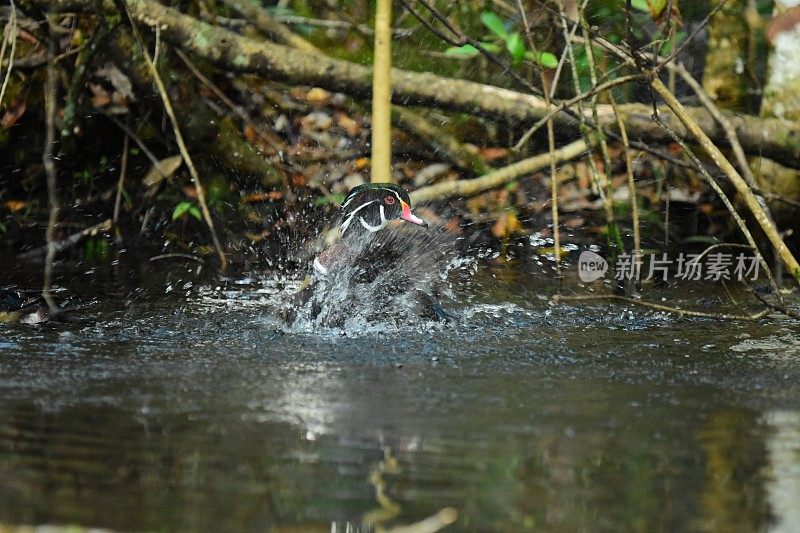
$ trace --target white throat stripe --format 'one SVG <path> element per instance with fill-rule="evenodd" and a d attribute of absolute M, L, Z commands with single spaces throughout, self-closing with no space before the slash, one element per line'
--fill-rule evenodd
<path fill-rule="evenodd" d="M 369 205 L 378 201 L 379 200 L 373 200 L 362 205 L 353 211 L 341 225 L 341 233 L 343 234 L 348 228 L 356 214 L 362 209 Z"/>
<path fill-rule="evenodd" d="M 363 217 L 359 217 L 360 222 L 364 228 L 371 232 L 376 232 L 382 229 L 387 225 L 388 221 L 385 216 L 384 206 L 380 204 L 380 213 L 381 221 L 379 225 L 373 226 L 366 222 Z"/>

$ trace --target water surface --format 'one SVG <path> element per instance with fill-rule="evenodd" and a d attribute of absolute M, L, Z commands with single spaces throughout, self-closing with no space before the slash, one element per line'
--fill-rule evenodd
<path fill-rule="evenodd" d="M 247 272 L 221 278 L 189 264 L 145 263 L 142 267 L 63 267 L 58 283 L 90 308 L 78 322 L 0 328 L 0 524 L 77 524 L 125 530 L 365 530 L 414 523 L 452 506 L 459 514 L 452 531 L 589 530 L 799 530 L 800 526 L 800 349 L 796 323 L 778 318 L 750 324 L 688 319 L 607 303 L 553 306 L 540 296 L 550 294 L 549 277 L 523 266 L 481 267 L 472 282 L 456 289 L 453 324 L 423 328 L 374 323 L 359 333 L 290 331 L 278 324 L 269 308 L 284 282 Z M 687 305 L 729 299 L 722 287 L 703 285 L 684 293 Z M 6 269 L 15 283 L 33 283 L 25 266 Z M 376 486 L 384 487 L 387 499 L 376 497 Z"/>

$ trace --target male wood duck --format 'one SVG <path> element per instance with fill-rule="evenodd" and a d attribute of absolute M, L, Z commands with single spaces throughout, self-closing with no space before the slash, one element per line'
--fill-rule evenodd
<path fill-rule="evenodd" d="M 298 295 L 294 310 L 285 314 L 289 322 L 293 322 L 301 308 L 306 308 L 311 320 L 325 325 L 342 327 L 349 317 L 360 316 L 368 321 L 401 320 L 412 316 L 432 320 L 445 320 L 447 316 L 434 296 L 438 279 L 437 265 L 441 258 L 440 248 L 432 243 L 434 237 L 409 230 L 416 228 L 428 228 L 428 224 L 411 211 L 411 202 L 407 192 L 396 184 L 370 183 L 355 187 L 346 195 L 341 207 L 340 240 L 317 255 L 313 262 L 314 275 L 310 282 Z M 399 224 L 395 221 L 402 221 L 409 224 Z"/>

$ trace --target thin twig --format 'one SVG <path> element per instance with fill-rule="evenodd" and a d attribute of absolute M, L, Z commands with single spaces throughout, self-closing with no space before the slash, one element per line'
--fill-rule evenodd
<path fill-rule="evenodd" d="M 51 26 L 56 23 L 47 16 L 47 20 L 49 32 L 47 58 L 47 73 L 45 85 L 45 137 L 43 153 L 43 163 L 47 178 L 49 213 L 46 235 L 47 250 L 44 267 L 44 275 L 42 295 L 51 312 L 57 312 L 58 308 L 51 294 L 53 271 L 57 247 L 55 241 L 55 230 L 60 208 L 59 202 L 56 164 L 54 156 L 54 150 L 56 139 L 56 126 L 55 121 L 57 108 L 58 73 L 55 62 L 58 38 Z"/>
<path fill-rule="evenodd" d="M 608 180 L 601 180 L 600 174 L 592 152 L 587 159 L 591 173 L 593 184 L 602 202 L 607 226 L 609 232 L 616 227 L 611 196 L 607 190 Z M 562 25 L 562 30 L 565 41 L 565 46 L 569 53 L 571 71 L 574 91 L 576 95 L 581 95 L 580 79 L 578 75 L 574 49 L 572 42 L 569 38 L 568 23 L 563 7 L 559 4 L 559 14 Z M 579 129 L 584 139 L 589 140 L 588 124 L 590 121 L 586 116 L 583 106 L 583 100 L 577 100 L 578 109 Z M 610 235 L 614 239 L 614 246 L 618 245 L 618 231 L 613 231 Z M 584 8 L 587 0 L 584 0 Z"/>
<path fill-rule="evenodd" d="M 220 267 L 223 271 L 228 266 L 228 261 L 216 232 L 211 214 L 208 208 L 205 196 L 205 191 L 196 168 L 186 146 L 173 108 L 162 79 L 155 66 L 154 62 L 149 53 L 139 32 L 135 22 L 126 6 L 125 11 L 129 20 L 135 36 L 150 70 L 161 98 L 165 110 L 171 122 L 177 145 L 192 178 L 202 214 L 211 234 L 214 245 L 220 260 Z"/>
<path fill-rule="evenodd" d="M 472 46 L 493 63 L 499 66 L 503 69 L 503 73 L 508 75 L 515 81 L 535 95 L 541 95 L 541 91 L 519 75 L 508 62 L 502 59 L 496 54 L 490 52 L 477 40 L 463 33 L 453 26 L 448 19 L 427 0 L 415 0 L 420 3 L 456 37 L 455 40 L 439 30 L 424 18 L 414 7 L 409 4 L 407 0 L 400 0 L 400 3 L 416 18 L 427 28 L 444 41 L 452 46 L 461 46 L 468 44 Z"/>
<path fill-rule="evenodd" d="M 710 19 L 726 5 L 727 0 L 721 0 L 694 29 L 678 47 L 674 48 L 672 52 L 662 60 L 658 64 L 655 68 L 656 71 L 660 70 L 664 65 L 671 62 L 676 57 L 693 41 L 696 36 L 708 26 Z"/>
<path fill-rule="evenodd" d="M 274 19 L 279 22 L 290 25 L 305 25 L 336 29 L 349 30 L 354 30 L 364 35 L 369 36 L 374 35 L 374 30 L 366 24 L 359 24 L 346 21 L 338 20 L 316 19 L 293 15 L 274 15 Z M 392 32 L 395 37 L 406 37 L 412 34 L 414 30 L 404 29 L 393 29 Z"/>
<path fill-rule="evenodd" d="M 667 65 L 670 70 L 674 70 L 693 90 L 702 104 L 723 129 L 734 154 L 743 177 L 749 186 L 753 189 L 757 189 L 757 184 L 735 130 L 731 124 L 714 103 L 702 87 L 681 63 L 673 64 L 671 63 Z"/>
<path fill-rule="evenodd" d="M 9 55 L 7 70 L 0 89 L 0 105 L 2 105 L 3 98 L 9 82 L 14 65 L 16 49 L 17 33 L 17 13 L 16 6 L 13 0 L 10 0 L 11 14 L 9 20 L 4 29 L 2 46 L 0 48 L 0 62 L 2 62 L 5 52 L 7 42 L 11 40 L 11 47 Z"/>
<path fill-rule="evenodd" d="M 123 189 L 128 165 L 129 147 L 130 136 L 126 133 L 125 133 L 123 142 L 120 173 L 116 193 L 113 215 L 113 222 L 116 226 L 118 222 Z"/>
<path fill-rule="evenodd" d="M 561 103 L 549 112 L 526 131 L 520 139 L 512 148 L 513 151 L 518 151 L 527 143 L 531 136 L 537 132 L 548 121 L 566 109 L 578 103 L 588 99 L 603 91 L 607 90 L 615 86 L 634 81 L 644 79 L 644 75 L 639 74 L 624 76 L 595 85 L 589 90 Z"/>
<path fill-rule="evenodd" d="M 152 152 L 138 135 L 131 128 L 109 113 L 105 111 L 100 111 L 101 114 L 110 120 L 125 133 L 125 135 L 131 138 L 158 171 L 160 163 L 158 159 Z M 162 175 L 162 177 L 167 178 L 167 176 Z"/>
<path fill-rule="evenodd" d="M 603 128 L 598 128 L 597 133 L 599 146 L 604 168 L 601 174 L 606 188 L 606 193 L 610 198 L 611 194 L 609 176 L 611 169 L 611 165 L 606 138 L 605 132 Z M 587 42 L 584 46 L 591 83 L 594 86 L 598 85 L 597 69 L 595 65 L 594 52 L 591 42 Z M 586 1 L 578 7 L 578 16 L 581 27 L 584 33 L 588 34 L 590 30 L 585 14 Z M 597 100 L 600 93 L 595 93 L 591 98 L 589 102 L 592 114 L 592 118 L 595 124 L 600 124 L 600 121 L 597 108 Z"/>
<path fill-rule="evenodd" d="M 769 314 L 770 310 L 765 309 L 753 314 L 747 315 L 741 315 L 722 313 L 711 313 L 693 310 L 687 310 L 664 305 L 642 300 L 635 299 L 613 294 L 596 294 L 592 295 L 575 295 L 571 296 L 555 295 L 551 298 L 554 303 L 577 301 L 610 300 L 633 304 L 684 317 L 692 317 L 709 318 L 721 320 L 739 320 L 754 321 L 762 318 Z"/>
<path fill-rule="evenodd" d="M 154 256 L 149 259 L 151 262 L 164 259 L 187 259 L 196 261 L 202 264 L 205 264 L 205 261 L 201 258 L 193 255 L 180 253 L 168 253 Z"/>
<path fill-rule="evenodd" d="M 640 224 L 638 207 L 637 194 L 633 173 L 633 163 L 630 146 L 627 134 L 627 129 L 618 111 L 617 106 L 616 99 L 613 94 L 609 91 L 609 99 L 617 118 L 617 122 L 623 142 L 623 149 L 625 156 L 626 168 L 631 210 L 631 216 L 633 229 L 634 247 L 635 258 L 637 262 L 641 261 L 641 251 Z"/>

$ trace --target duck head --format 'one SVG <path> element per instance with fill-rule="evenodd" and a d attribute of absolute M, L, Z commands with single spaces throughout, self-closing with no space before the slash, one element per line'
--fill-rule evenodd
<path fill-rule="evenodd" d="M 368 183 L 353 188 L 347 195 L 342 204 L 342 216 L 341 231 L 342 237 L 349 233 L 364 232 L 373 233 L 384 229 L 391 220 L 401 219 L 419 226 L 428 227 L 427 223 L 412 213 L 410 205 L 411 201 L 407 192 L 402 188 L 394 184 L 384 183 Z"/>
<path fill-rule="evenodd" d="M 378 232 L 386 227 L 391 220 L 404 220 L 412 224 L 424 227 L 429 227 L 427 223 L 412 213 L 408 194 L 404 189 L 394 184 L 382 183 L 370 183 L 355 187 L 347 195 L 342 204 L 342 220 L 340 228 L 342 238 L 358 235 L 365 235 Z M 327 274 L 330 266 L 337 257 L 345 257 L 356 252 L 357 248 L 347 245 L 343 239 L 322 252 L 315 258 L 313 265 L 315 272 L 323 276 Z"/>

